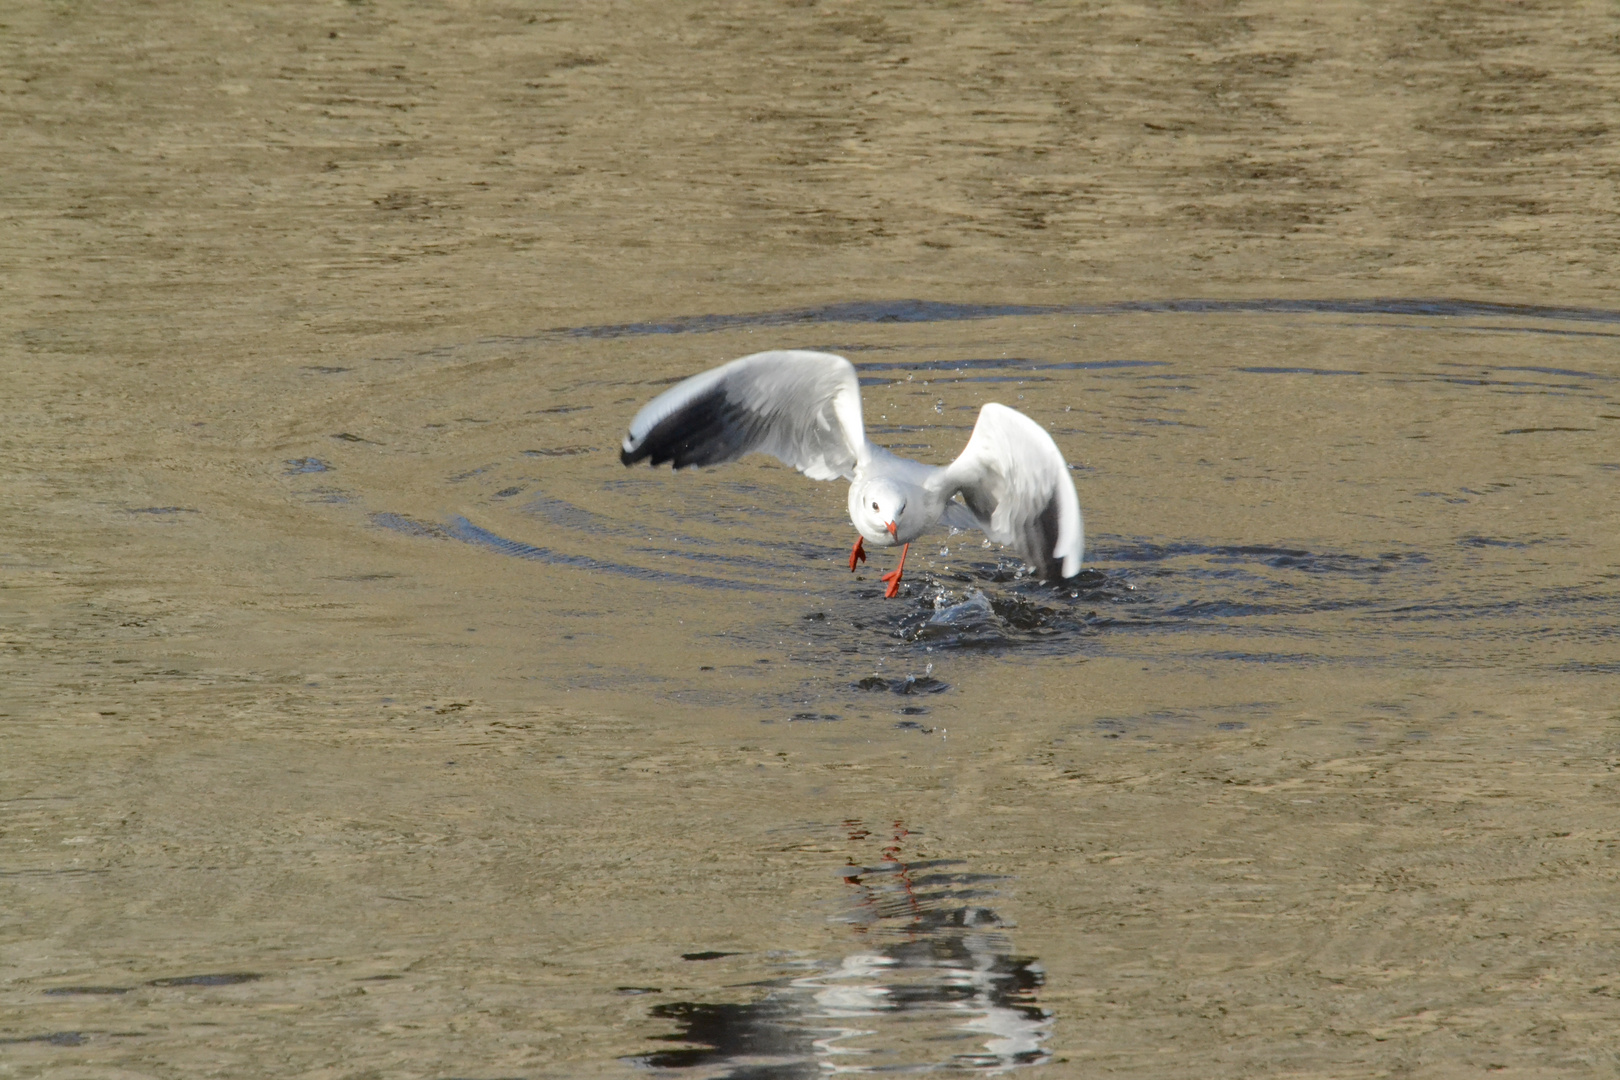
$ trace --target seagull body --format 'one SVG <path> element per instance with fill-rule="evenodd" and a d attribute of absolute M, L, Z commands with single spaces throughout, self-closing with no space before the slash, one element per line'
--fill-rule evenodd
<path fill-rule="evenodd" d="M 1077 497 L 1064 457 L 1048 434 L 1035 420 L 993 401 L 983 406 L 965 450 L 950 464 L 939 468 L 904 458 L 866 440 L 857 372 L 844 357 L 816 351 L 781 350 L 752 354 L 684 380 L 656 397 L 634 416 L 620 458 L 627 467 L 647 458 L 654 467 L 670 461 L 675 469 L 725 463 L 756 451 L 770 454 L 815 480 L 849 479 L 849 515 L 859 535 L 850 556 L 850 570 L 866 558 L 864 544 L 903 547 L 898 568 L 884 576 L 888 597 L 896 596 L 910 542 L 937 523 L 957 528 L 979 527 L 992 541 L 1011 547 L 1045 579 L 1057 580 L 1078 574 L 1083 550 L 1083 524 Z"/>

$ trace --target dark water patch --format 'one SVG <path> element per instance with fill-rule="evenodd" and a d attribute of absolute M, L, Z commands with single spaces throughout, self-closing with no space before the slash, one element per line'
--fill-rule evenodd
<path fill-rule="evenodd" d="M 1427 555 L 1412 551 L 1386 552 L 1370 556 L 1261 545 L 1208 545 L 1190 541 L 1163 543 L 1139 540 L 1131 542 L 1099 541 L 1094 550 L 1097 561 L 1136 563 L 1165 563 L 1190 557 L 1201 557 L 1215 565 L 1237 566 L 1259 564 L 1270 568 L 1295 570 L 1309 574 L 1343 574 L 1355 576 L 1386 574 L 1430 563 Z"/>
<path fill-rule="evenodd" d="M 1318 654 L 1294 652 L 1264 652 L 1244 650 L 1211 650 L 1194 654 L 1194 658 L 1212 661 L 1229 661 L 1250 664 L 1283 664 L 1296 665 L 1322 662 L 1325 658 Z"/>
<path fill-rule="evenodd" d="M 505 488 L 494 493 L 492 497 L 498 499 L 510 498 L 522 493 L 525 489 L 525 485 L 520 484 Z"/>
<path fill-rule="evenodd" d="M 855 365 L 858 372 L 894 370 L 911 372 L 920 371 L 940 371 L 960 373 L 971 370 L 996 369 L 1028 369 L 1037 364 L 1037 360 L 1020 357 L 1001 357 L 997 358 L 967 358 L 956 360 L 926 361 L 882 361 L 864 362 Z"/>
<path fill-rule="evenodd" d="M 127 987 L 105 986 L 71 986 L 50 988 L 43 991 L 46 996 L 114 996 L 128 993 L 132 988 Z"/>
<path fill-rule="evenodd" d="M 709 950 L 681 954 L 681 959 L 688 961 L 708 961 L 741 954 L 737 952 Z"/>
<path fill-rule="evenodd" d="M 302 370 L 313 374 L 330 375 L 334 375 L 348 372 L 353 369 L 348 367 L 324 365 L 303 365 Z"/>
<path fill-rule="evenodd" d="M 1479 536 L 1465 536 L 1460 538 L 1458 542 L 1461 546 L 1476 548 L 1492 548 L 1525 549 L 1530 547 L 1534 543 L 1540 543 L 1546 541 L 1517 541 Z"/>
<path fill-rule="evenodd" d="M 1021 385 L 1025 383 L 1041 383 L 1053 381 L 1048 377 L 1020 372 L 1010 374 L 945 376 L 930 380 L 931 385 L 966 383 L 997 383 L 1016 382 Z M 892 387 L 897 385 L 892 379 L 867 376 L 857 380 L 862 387 Z M 903 382 L 898 386 L 909 385 Z"/>
<path fill-rule="evenodd" d="M 1135 732 L 1144 727 L 1171 728 L 1183 733 L 1193 730 L 1195 726 L 1203 722 L 1203 717 L 1191 711 L 1176 709 L 1161 709 L 1126 717 L 1105 717 L 1069 729 L 1071 735 L 1086 736 L 1094 734 L 1116 737 Z M 1261 709 L 1273 707 L 1269 705 L 1261 705 Z"/>
<path fill-rule="evenodd" d="M 1577 330 L 1530 326 L 1495 326 L 1479 324 L 1447 324 L 1437 325 L 1379 322 L 1375 323 L 1347 322 L 1340 325 L 1352 328 L 1391 329 L 1424 332 L 1454 332 L 1508 333 L 1587 338 L 1620 338 L 1620 334 L 1602 331 Z"/>
<path fill-rule="evenodd" d="M 1048 377 L 1024 373 L 1012 374 L 965 376 L 953 376 L 934 379 L 932 383 L 1006 383 L 1015 381 L 1021 385 L 1025 383 L 1045 383 L 1054 381 Z"/>
<path fill-rule="evenodd" d="M 1367 374 L 1363 371 L 1344 369 L 1324 369 L 1304 367 L 1265 367 L 1256 366 L 1237 368 L 1239 372 L 1262 374 L 1302 374 L 1328 376 L 1357 376 Z"/>
<path fill-rule="evenodd" d="M 721 332 L 733 329 L 838 323 L 928 323 L 1058 315 L 1091 316 L 1146 314 L 1322 314 L 1419 316 L 1431 318 L 1482 317 L 1609 323 L 1620 323 L 1620 310 L 1492 303 L 1445 298 L 1283 299 L 1224 300 L 1191 298 L 1086 304 L 1019 305 L 958 303 L 920 300 L 858 301 L 768 312 L 678 317 L 662 321 L 559 328 L 538 335 L 605 339 L 639 336 Z M 502 339 L 514 343 L 532 338 Z"/>
<path fill-rule="evenodd" d="M 1519 623 L 1515 628 L 1503 632 L 1516 634 L 1549 632 L 1545 621 L 1555 618 L 1589 616 L 1593 619 L 1591 631 L 1604 638 L 1620 636 L 1620 595 L 1590 587 L 1559 587 L 1538 590 L 1520 597 L 1494 597 L 1451 594 L 1405 602 L 1393 598 L 1378 609 L 1380 616 L 1391 621 L 1427 621 L 1456 618 L 1498 627 L 1504 618 Z"/>
<path fill-rule="evenodd" d="M 790 723 L 826 723 L 843 721 L 843 717 L 837 714 L 802 711 L 791 714 L 786 721 Z M 772 721 L 767 719 L 762 723 L 771 723 Z"/>
<path fill-rule="evenodd" d="M 330 471 L 333 466 L 321 459 L 312 457 L 289 459 L 284 462 L 285 466 L 284 475 L 296 475 L 320 473 Z"/>
<path fill-rule="evenodd" d="M 908 675 L 901 678 L 885 678 L 881 676 L 873 675 L 862 679 L 854 685 L 856 689 L 871 692 L 887 692 L 899 695 L 922 695 L 942 693 L 950 689 L 949 685 L 929 675 L 918 676 Z"/>
<path fill-rule="evenodd" d="M 11 877 L 38 877 L 61 876 L 98 875 L 111 873 L 106 869 L 100 869 L 72 867 L 68 868 L 31 868 L 8 870 L 0 868 L 0 878 Z M 184 674 L 176 670 L 171 674 L 178 675 Z M 148 675 L 157 673 L 143 673 Z"/>
<path fill-rule="evenodd" d="M 1039 371 L 1086 371 L 1165 367 L 1170 365 L 1170 361 L 1114 360 L 1102 361 L 1074 361 L 1037 364 L 1033 369 Z M 1160 389 L 1192 389 L 1184 386 L 1167 386 Z"/>
<path fill-rule="evenodd" d="M 331 438 L 342 441 L 372 445 L 384 445 L 349 432 L 332 433 Z"/>
<path fill-rule="evenodd" d="M 66 1047 L 75 1047 L 83 1045 L 92 1033 L 81 1031 L 64 1031 L 31 1036 L 0 1037 L 0 1045 L 41 1044 Z"/>
<path fill-rule="evenodd" d="M 907 720 L 898 722 L 894 724 L 895 729 L 914 731 L 924 734 L 932 734 L 937 729 L 921 724 L 920 722 Z M 920 715 L 927 711 L 919 709 L 915 711 L 907 710 L 907 715 Z"/>
<path fill-rule="evenodd" d="M 557 551 L 506 538 L 475 525 L 462 516 L 451 518 L 445 529 L 447 536 L 514 558 L 609 573 L 645 581 L 690 585 L 699 587 L 749 591 L 783 591 L 772 586 L 655 570 Z"/>
<path fill-rule="evenodd" d="M 860 883 L 852 879 L 846 871 L 853 869 L 858 870 L 857 879 L 863 880 L 874 875 L 886 875 L 903 876 L 910 885 L 979 887 L 1010 881 L 1011 876 L 950 869 L 969 865 L 966 860 L 955 858 L 939 858 L 933 859 L 913 858 L 906 861 L 886 861 L 870 864 L 853 864 L 839 870 L 840 876 L 848 883 Z"/>
<path fill-rule="evenodd" d="M 1503 365 L 1494 367 L 1494 370 L 1519 371 L 1602 381 L 1620 381 L 1620 376 L 1605 373 L 1591 372 L 1582 370 L 1528 365 Z M 1620 335 L 1604 335 L 1608 336 L 1620 336 Z"/>
<path fill-rule="evenodd" d="M 1056 306 L 968 304 L 917 300 L 855 301 L 805 308 L 744 314 L 685 316 L 662 321 L 564 328 L 541 332 L 546 335 L 560 335 L 588 338 L 615 338 L 637 336 L 718 332 L 741 328 L 846 323 L 927 323 L 1063 313 L 1063 308 Z"/>
<path fill-rule="evenodd" d="M 182 514 L 195 514 L 201 512 L 196 509 L 178 506 L 153 506 L 151 507 L 134 508 L 126 509 L 126 513 L 133 515 L 170 516 Z"/>
<path fill-rule="evenodd" d="M 922 324 L 1010 318 L 1135 316 L 1139 315 L 1325 315 L 1418 317 L 1434 323 L 1356 322 L 1340 323 L 1353 327 L 1439 332 L 1473 331 L 1584 336 L 1620 336 L 1601 331 L 1530 325 L 1458 324 L 1460 318 L 1596 324 L 1620 324 L 1620 311 L 1583 307 L 1493 303 L 1446 298 L 1360 298 L 1222 300 L 1197 298 L 1056 304 L 981 304 L 911 299 L 848 302 L 801 308 L 738 313 L 689 315 L 626 323 L 556 327 L 517 335 L 491 335 L 470 342 L 433 346 L 390 359 L 453 360 L 471 351 L 510 351 L 560 339 L 608 340 L 650 336 L 718 333 L 743 329 L 876 324 Z M 817 345 L 844 352 L 889 348 L 866 342 Z M 596 379 L 595 385 L 649 385 L 644 379 L 611 383 Z M 557 406 L 535 412 L 566 412 L 589 406 Z M 944 362 L 937 371 L 953 366 Z"/>
<path fill-rule="evenodd" d="M 811 1059 L 818 1034 L 791 1026 L 796 1014 L 788 1003 L 768 1000 L 750 1004 L 715 1004 L 684 1002 L 661 1004 L 649 1011 L 652 1017 L 674 1022 L 680 1029 L 674 1034 L 654 1037 L 662 1041 L 697 1044 L 689 1047 L 659 1051 L 633 1058 L 630 1064 L 655 1069 L 686 1069 L 737 1061 L 737 1069 L 711 1075 L 769 1080 L 819 1076 L 821 1067 Z M 741 1058 L 750 1058 L 751 1065 L 743 1065 Z"/>
<path fill-rule="evenodd" d="M 432 523 L 422 522 L 403 515 L 386 512 L 369 514 L 369 520 L 372 525 L 409 536 L 421 538 L 450 539 L 449 534 L 441 527 Z"/>
<path fill-rule="evenodd" d="M 1164 613 L 1171 618 L 1194 620 L 1216 620 L 1242 618 L 1275 614 L 1284 609 L 1273 605 L 1217 599 L 1188 601 L 1171 607 Z"/>
<path fill-rule="evenodd" d="M 717 551 L 685 550 L 673 550 L 660 547 L 638 547 L 633 550 L 647 554 L 678 559 L 696 564 L 749 570 L 766 575 L 781 575 L 784 571 L 798 573 L 792 566 L 798 562 L 836 562 L 830 549 L 814 545 L 773 544 L 767 541 L 760 545 L 771 549 L 772 555 L 758 556 Z"/>
<path fill-rule="evenodd" d="M 1118 360 L 1045 362 L 1030 358 L 975 358 L 962 360 L 865 362 L 856 365 L 858 372 L 893 370 L 912 372 L 939 372 L 961 374 L 970 370 L 993 369 L 1012 369 L 1024 371 L 1077 371 L 1169 367 L 1169 361 Z M 894 380 L 872 379 L 872 383 L 890 383 Z M 907 385 L 906 381 L 898 381 L 896 385 Z M 926 382 L 950 381 L 934 379 Z"/>
<path fill-rule="evenodd" d="M 1451 387 L 1482 388 L 1490 392 L 1510 395 L 1575 397 L 1605 401 L 1609 400 L 1599 389 L 1585 382 L 1562 383 L 1520 378 L 1505 378 L 1490 372 L 1500 369 L 1488 369 L 1484 374 L 1466 375 L 1449 372 L 1387 372 L 1381 373 L 1386 380 L 1394 384 L 1424 385 L 1433 383 Z M 1478 365 L 1466 365 L 1472 368 Z"/>
<path fill-rule="evenodd" d="M 156 987 L 164 987 L 204 986 L 209 987 L 238 985 L 263 979 L 263 974 L 246 972 L 229 972 L 227 973 L 212 973 L 162 978 L 151 980 L 145 985 Z"/>
<path fill-rule="evenodd" d="M 632 528 L 629 524 L 601 516 L 564 500 L 545 495 L 537 495 L 520 506 L 523 512 L 540 518 L 555 526 L 577 532 L 600 536 L 614 536 L 642 538 L 647 536 L 648 530 L 643 527 Z"/>
<path fill-rule="evenodd" d="M 894 435 L 916 434 L 927 431 L 954 430 L 959 431 L 971 431 L 971 425 L 903 425 L 889 424 L 881 423 L 866 425 L 868 434 Z M 932 444 L 921 443 L 909 444 L 886 443 L 886 447 L 891 450 L 902 449 L 932 449 Z"/>
<path fill-rule="evenodd" d="M 565 446 L 549 448 L 534 448 L 521 451 L 522 455 L 530 457 L 554 457 L 577 456 L 596 452 L 596 448 L 585 446 Z"/>
<path fill-rule="evenodd" d="M 1503 435 L 1510 435 L 1559 432 L 1591 432 L 1597 429 L 1586 427 L 1558 426 L 1550 426 L 1548 427 L 1534 427 L 1510 429 L 1499 432 Z"/>
<path fill-rule="evenodd" d="M 338 505 L 352 504 L 357 500 L 345 490 L 333 487 L 322 486 L 307 489 L 302 493 L 316 502 Z"/>
<path fill-rule="evenodd" d="M 1620 674 L 1620 661 L 1606 662 L 1594 662 L 1570 661 L 1557 666 L 1556 670 L 1563 673 L 1580 674 L 1594 674 L 1613 675 Z"/>

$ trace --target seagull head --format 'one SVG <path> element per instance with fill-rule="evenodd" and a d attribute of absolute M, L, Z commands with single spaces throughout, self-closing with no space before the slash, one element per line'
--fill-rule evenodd
<path fill-rule="evenodd" d="M 877 479 L 863 484 L 852 490 L 850 503 L 851 517 L 858 530 L 869 541 L 886 545 L 898 543 L 902 517 L 906 504 L 905 495 L 895 483 L 885 479 Z"/>

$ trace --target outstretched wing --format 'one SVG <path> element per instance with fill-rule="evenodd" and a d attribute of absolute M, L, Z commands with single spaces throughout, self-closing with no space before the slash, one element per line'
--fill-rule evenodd
<path fill-rule="evenodd" d="M 984 404 L 966 449 L 942 473 L 937 483 L 944 485 L 946 498 L 959 493 L 980 528 L 994 541 L 1009 546 L 1034 567 L 1041 577 L 1051 580 L 1071 577 L 1079 572 L 1083 550 L 1083 525 L 1078 499 L 1063 455 L 1043 427 L 1020 412 L 996 403 Z"/>
<path fill-rule="evenodd" d="M 626 466 L 648 458 L 653 466 L 673 461 L 673 468 L 729 462 L 755 450 L 770 454 L 814 479 L 853 478 L 856 467 L 868 454 L 861 413 L 859 386 L 854 368 L 845 358 L 832 354 L 798 349 L 756 353 L 688 378 L 653 399 L 634 416 L 620 458 Z"/>

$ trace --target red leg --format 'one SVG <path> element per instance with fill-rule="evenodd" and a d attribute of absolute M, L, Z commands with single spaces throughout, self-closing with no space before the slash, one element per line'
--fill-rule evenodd
<path fill-rule="evenodd" d="M 880 576 L 882 580 L 889 582 L 884 596 L 891 599 L 897 595 L 904 568 L 906 557 L 909 550 L 909 543 L 903 546 L 899 562 L 895 570 Z"/>
<path fill-rule="evenodd" d="M 858 536 L 852 549 L 850 554 L 849 567 L 852 572 L 856 569 L 857 562 L 863 562 L 867 561 L 867 555 L 864 549 L 862 537 Z"/>

